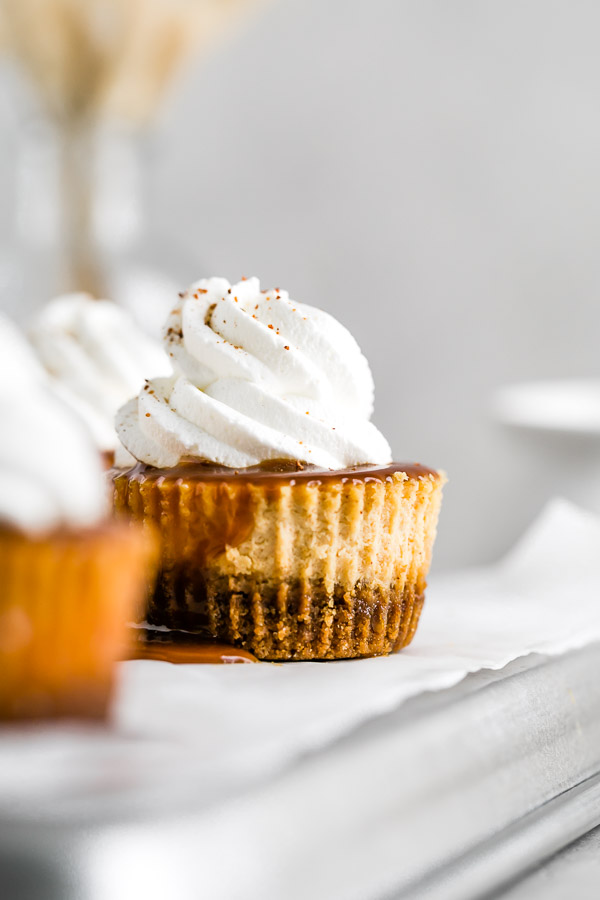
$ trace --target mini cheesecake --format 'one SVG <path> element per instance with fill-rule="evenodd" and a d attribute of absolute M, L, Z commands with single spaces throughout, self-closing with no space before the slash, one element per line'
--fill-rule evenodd
<path fill-rule="evenodd" d="M 84 530 L 61 528 L 44 535 L 31 535 L 0 525 L 0 571 L 2 575 L 0 598 L 0 719 L 71 717 L 98 718 L 107 714 L 116 674 L 116 663 L 122 657 L 129 638 L 128 624 L 142 612 L 146 579 L 153 566 L 153 548 L 141 529 L 109 521 Z"/>
<path fill-rule="evenodd" d="M 170 468 L 157 468 L 141 463 L 113 475 L 116 514 L 141 522 L 160 536 L 159 577 L 147 601 L 147 623 L 191 632 L 209 640 L 231 644 L 266 660 L 322 660 L 384 655 L 408 645 L 414 636 L 422 606 L 445 476 L 417 464 L 364 465 L 340 470 L 323 470 L 300 462 L 278 461 L 240 470 L 189 460 Z"/>

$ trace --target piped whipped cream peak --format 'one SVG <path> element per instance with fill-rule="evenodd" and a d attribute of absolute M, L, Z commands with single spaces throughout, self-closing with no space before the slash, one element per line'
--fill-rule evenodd
<path fill-rule="evenodd" d="M 367 463 L 383 464 L 392 460 L 388 443 L 369 420 L 373 407 L 373 380 L 367 361 L 348 330 L 326 312 L 292 300 L 283 289 L 261 290 L 258 278 L 249 278 L 232 285 L 224 277 L 199 280 L 184 293 L 166 321 L 164 332 L 165 347 L 175 369 L 171 377 L 149 380 L 137 397 L 124 405 L 115 419 L 121 442 L 136 459 L 161 468 L 175 465 L 186 456 L 238 469 L 272 459 L 294 459 L 332 469 Z"/>
<path fill-rule="evenodd" d="M 114 450 L 118 444 L 113 417 L 121 405 L 138 392 L 147 376 L 164 376 L 170 374 L 171 366 L 160 344 L 143 333 L 126 310 L 107 300 L 94 300 L 88 294 L 76 293 L 59 297 L 48 303 L 30 325 L 30 338 L 43 365 L 54 380 L 56 391 L 84 421 L 101 450 Z"/>
<path fill-rule="evenodd" d="M 50 388 L 50 382 L 21 333 L 10 321 L 0 317 L 0 418 L 2 422 L 2 438 L 0 442 L 0 524 L 33 533 L 42 532 L 58 527 L 83 527 L 96 524 L 106 514 L 106 492 L 104 476 L 98 452 L 79 420 L 56 396 Z"/>

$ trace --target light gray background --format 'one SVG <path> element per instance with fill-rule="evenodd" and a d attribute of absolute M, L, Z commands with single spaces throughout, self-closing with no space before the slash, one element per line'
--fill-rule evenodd
<path fill-rule="evenodd" d="M 420 460 L 445 469 L 450 476 L 436 550 L 439 568 L 493 559 L 504 551 L 552 493 L 569 493 L 568 482 L 577 475 L 579 459 L 598 449 L 527 442 L 522 436 L 505 433 L 488 415 L 489 396 L 498 384 L 533 377 L 598 374 L 600 199 L 598 189 L 600 150 L 600 5 L 579 0 L 274 0 L 172 91 L 160 128 L 147 219 L 181 253 L 181 282 L 204 274 L 259 275 L 266 284 L 285 286 L 298 299 L 325 307 L 353 330 L 372 364 L 376 383 L 376 422 L 390 438 L 396 458 Z M 9 174 L 0 173 L 6 197 Z"/>

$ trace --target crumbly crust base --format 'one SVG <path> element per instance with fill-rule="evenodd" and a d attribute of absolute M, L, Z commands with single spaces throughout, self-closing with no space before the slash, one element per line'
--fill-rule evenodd
<path fill-rule="evenodd" d="M 352 592 L 338 588 L 330 595 L 321 588 L 307 584 L 255 586 L 255 590 L 248 590 L 247 583 L 240 584 L 236 578 L 224 576 L 208 583 L 200 576 L 190 582 L 184 572 L 161 573 L 147 613 L 149 623 L 195 633 L 204 638 L 241 647 L 263 660 L 323 660 L 385 655 L 408 645 L 414 636 L 424 599 L 424 585 L 420 588 L 413 584 L 385 591 L 358 584 Z"/>

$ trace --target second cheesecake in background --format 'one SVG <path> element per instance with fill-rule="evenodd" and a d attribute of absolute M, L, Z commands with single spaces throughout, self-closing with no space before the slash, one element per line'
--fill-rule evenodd
<path fill-rule="evenodd" d="M 152 572 L 153 546 L 141 529 L 112 521 L 105 476 L 98 452 L 76 415 L 55 395 L 25 339 L 11 322 L 0 317 L 0 414 L 2 425 L 0 460 L 0 719 L 66 717 L 103 717 L 107 712 L 117 672 L 117 663 L 129 645 L 129 622 L 141 613 L 146 584 Z"/>
<path fill-rule="evenodd" d="M 171 371 L 171 366 L 159 343 L 144 333 L 125 309 L 108 300 L 97 300 L 84 293 L 73 293 L 54 298 L 42 309 L 30 324 L 29 337 L 39 359 L 51 379 L 53 388 L 83 421 L 99 449 L 111 457 L 118 444 L 114 423 L 115 415 L 120 406 L 140 389 L 146 377 L 168 375 Z"/>

